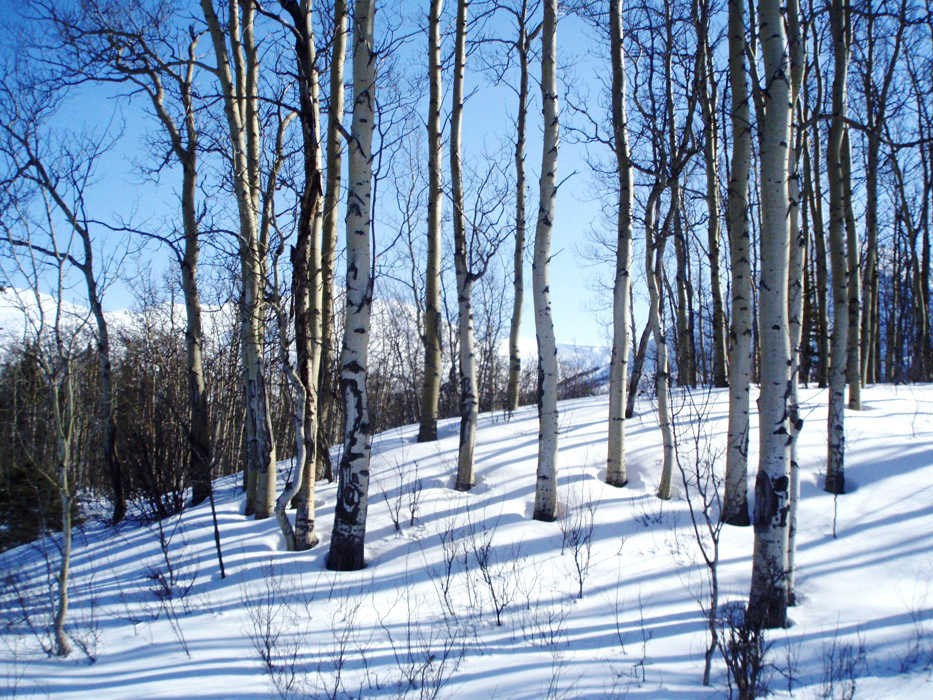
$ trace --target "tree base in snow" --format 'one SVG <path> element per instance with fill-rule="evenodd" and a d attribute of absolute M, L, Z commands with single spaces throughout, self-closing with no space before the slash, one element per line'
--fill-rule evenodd
<path fill-rule="evenodd" d="M 341 536 L 336 530 L 333 534 L 331 544 L 326 563 L 326 568 L 333 571 L 356 571 L 365 568 L 365 564 L 362 539 L 352 539 Z"/>
<path fill-rule="evenodd" d="M 556 520 L 556 514 L 550 511 L 544 510 L 542 511 L 536 510 L 533 515 L 533 519 L 538 521 L 547 522 L 552 522 Z"/>
<path fill-rule="evenodd" d="M 827 474 L 825 482 L 825 491 L 835 495 L 840 495 L 845 493 L 845 479 L 844 474 L 840 472 L 840 473 Z"/>
<path fill-rule="evenodd" d="M 738 527 L 747 527 L 751 525 L 751 521 L 746 508 L 737 509 L 732 512 L 722 512 L 721 521 L 725 524 Z"/>
<path fill-rule="evenodd" d="M 605 483 L 608 485 L 619 488 L 624 487 L 630 482 L 626 476 L 609 476 L 608 474 Z"/>
<path fill-rule="evenodd" d="M 300 539 L 295 539 L 295 552 L 303 552 L 309 549 L 313 549 L 321 541 L 319 537 L 312 532 L 310 537 L 303 541 Z"/>

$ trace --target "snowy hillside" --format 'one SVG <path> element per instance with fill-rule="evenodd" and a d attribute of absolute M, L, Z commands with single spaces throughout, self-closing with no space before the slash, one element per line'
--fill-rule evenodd
<path fill-rule="evenodd" d="M 70 630 L 79 647 L 66 661 L 45 657 L 39 646 L 48 612 L 46 560 L 58 561 L 53 541 L 36 543 L 0 554 L 0 625 L 0 695 L 77 698 L 437 697 L 482 698 L 724 697 L 727 677 L 717 654 L 710 689 L 700 685 L 708 636 L 700 606 L 706 599 L 706 576 L 682 491 L 666 504 L 654 496 L 661 455 L 657 425 L 646 402 L 626 425 L 630 485 L 618 490 L 601 483 L 605 457 L 606 397 L 562 402 L 559 466 L 563 518 L 553 524 L 532 521 L 537 425 L 535 407 L 521 409 L 508 423 L 487 414 L 481 418 L 476 450 L 478 484 L 468 495 L 454 491 L 457 421 L 442 422 L 437 444 L 414 444 L 415 426 L 392 431 L 375 438 L 367 544 L 368 568 L 351 574 L 325 570 L 335 486 L 320 484 L 317 527 L 322 542 L 308 553 L 286 553 L 274 519 L 258 522 L 242 517 L 242 495 L 235 477 L 217 482 L 217 505 L 227 578 L 219 576 L 208 504 L 163 523 L 164 554 L 158 526 L 127 523 L 116 529 L 89 522 L 75 535 Z M 933 698 L 933 386 L 875 387 L 863 391 L 864 411 L 847 413 L 848 493 L 835 500 L 819 487 L 825 452 L 826 391 L 804 390 L 798 554 L 800 604 L 791 610 L 792 627 L 768 633 L 767 682 L 775 697 Z M 683 465 L 691 467 L 697 454 L 723 462 L 727 393 L 674 394 Z M 741 607 L 748 592 L 753 531 L 728 527 L 721 532 L 720 601 L 727 612 Z M 749 463 L 758 460 L 754 436 Z"/>

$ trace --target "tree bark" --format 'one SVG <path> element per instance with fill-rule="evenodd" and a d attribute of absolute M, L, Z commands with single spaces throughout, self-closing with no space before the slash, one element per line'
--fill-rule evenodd
<path fill-rule="evenodd" d="M 473 278 L 470 268 L 464 209 L 461 151 L 461 134 L 463 106 L 463 88 L 466 54 L 466 36 L 468 0 L 457 0 L 457 10 L 450 140 L 450 160 L 452 207 L 455 248 L 454 252 L 458 302 L 458 334 L 459 348 L 458 357 L 460 384 L 460 427 L 457 476 L 455 488 L 461 492 L 472 489 L 475 480 L 473 458 L 478 410 L 477 387 L 472 308 L 472 294 Z"/>
<path fill-rule="evenodd" d="M 344 108 L 344 70 L 348 22 L 346 0 L 334 0 L 334 30 L 331 57 L 326 166 L 326 188 L 324 197 L 321 263 L 321 283 L 322 291 L 321 336 L 322 340 L 318 392 L 320 404 L 319 433 L 320 437 L 317 454 L 316 477 L 332 479 L 329 450 L 334 438 L 334 422 L 335 406 L 338 396 L 333 379 L 336 361 L 333 339 L 335 334 L 334 291 L 334 273 L 337 243 L 342 161 L 342 141 L 341 130 Z"/>
<path fill-rule="evenodd" d="M 370 0 L 356 0 L 354 16 L 353 57 L 353 116 L 348 161 L 348 199 L 346 221 L 347 255 L 346 291 L 346 311 L 341 358 L 341 388 L 343 396 L 345 421 L 343 451 L 338 471 L 338 483 L 333 530 L 327 565 L 330 570 L 358 570 L 364 567 L 364 544 L 368 496 L 371 432 L 366 390 L 368 346 L 373 287 L 371 273 L 372 145 L 376 81 L 376 56 L 374 48 L 374 3 Z"/>
<path fill-rule="evenodd" d="M 229 17 L 230 52 L 211 0 L 201 0 L 201 5 L 211 36 L 217 63 L 217 73 L 221 86 L 228 129 L 232 144 L 233 169 L 232 176 L 239 213 L 239 246 L 241 294 L 240 327 L 248 426 L 247 460 L 255 477 L 250 477 L 256 488 L 252 505 L 256 520 L 270 517 L 274 506 L 276 475 L 276 462 L 265 382 L 262 346 L 264 321 L 262 299 L 264 271 L 264 253 L 263 238 L 258 221 L 260 202 L 260 130 L 258 110 L 258 60 L 253 32 L 254 4 L 242 1 L 242 37 L 238 3 L 231 1 Z M 231 57 L 236 69 L 232 74 L 230 67 Z"/>
<path fill-rule="evenodd" d="M 656 348 L 655 385 L 659 426 L 662 435 L 663 457 L 662 468 L 657 497 L 666 500 L 671 497 L 671 491 L 674 455 L 674 439 L 669 396 L 670 375 L 666 334 L 661 314 L 661 277 L 663 273 L 663 254 L 667 239 L 667 235 L 659 233 L 656 229 L 658 202 L 664 186 L 663 182 L 657 182 L 653 188 L 645 208 L 645 260 L 646 276 L 649 293 L 649 320 Z"/>
<path fill-rule="evenodd" d="M 851 170 L 851 152 L 847 127 L 844 131 L 841 154 L 842 176 L 844 191 L 844 210 L 847 247 L 847 256 L 848 278 L 847 282 L 848 312 L 847 351 L 846 380 L 849 391 L 848 409 L 861 410 L 861 359 L 860 355 L 861 349 L 860 333 L 861 329 L 860 311 L 861 290 L 859 260 L 859 250 L 852 199 Z"/>
<path fill-rule="evenodd" d="M 749 525 L 747 490 L 749 423 L 749 386 L 751 370 L 752 314 L 751 251 L 748 210 L 748 190 L 751 142 L 749 99 L 745 65 L 745 32 L 744 3 L 740 0 L 729 0 L 729 67 L 732 89 L 731 127 L 733 136 L 732 165 L 728 188 L 727 222 L 732 270 L 732 318 L 729 349 L 729 408 L 725 488 L 722 518 L 725 523 L 741 526 Z"/>
<path fill-rule="evenodd" d="M 848 302 L 848 278 L 845 229 L 845 191 L 843 157 L 842 152 L 844 142 L 847 69 L 848 65 L 847 26 L 848 6 L 846 0 L 833 0 L 831 19 L 833 41 L 834 73 L 832 102 L 833 112 L 827 147 L 827 167 L 830 192 L 829 230 L 831 255 L 834 316 L 831 343 L 831 361 L 828 415 L 827 468 L 825 484 L 826 491 L 836 494 L 844 493 L 844 456 L 845 450 L 844 421 L 847 356 L 847 338 L 849 327 Z"/>
<path fill-rule="evenodd" d="M 791 115 L 791 87 L 789 83 L 788 45 L 779 0 L 761 0 L 759 4 L 759 25 L 766 82 L 763 88 L 764 120 L 760 127 L 761 206 L 759 328 L 761 348 L 759 414 L 759 464 L 755 490 L 753 567 L 747 617 L 751 625 L 770 628 L 783 626 L 786 622 L 787 588 L 785 569 L 789 502 L 787 397 L 790 357 L 788 316 L 788 151 Z"/>
<path fill-rule="evenodd" d="M 799 498 L 799 466 L 797 456 L 798 437 L 803 425 L 799 407 L 798 387 L 801 362 L 804 303 L 804 285 L 803 281 L 807 239 L 806 229 L 800 226 L 800 159 L 805 146 L 806 130 L 802 123 L 803 115 L 799 108 L 799 92 L 804 81 L 805 65 L 805 49 L 800 28 L 799 5 L 797 0 L 789 0 L 786 9 L 786 21 L 790 59 L 790 87 L 791 115 L 798 113 L 799 119 L 791 127 L 791 146 L 788 150 L 789 244 L 788 289 L 788 319 L 790 358 L 788 393 L 788 404 L 790 441 L 789 458 L 790 480 L 788 534 L 786 571 L 788 604 L 794 605 L 795 599 L 797 513 Z"/>
<path fill-rule="evenodd" d="M 299 82 L 299 106 L 298 115 L 302 131 L 304 183 L 300 197 L 296 244 L 292 251 L 292 294 L 294 310 L 296 365 L 295 374 L 301 386 L 292 388 L 293 405 L 301 399 L 301 448 L 299 452 L 304 463 L 299 466 L 300 486 L 296 501 L 297 506 L 295 531 L 291 538 L 286 534 L 293 550 L 306 550 L 318 543 L 314 528 L 314 508 L 318 427 L 318 388 L 321 348 L 321 320 L 322 288 L 320 282 L 322 224 L 321 215 L 322 183 L 322 161 L 320 143 L 319 91 L 315 47 L 310 0 L 279 0 L 291 17 L 295 33 L 295 47 Z M 287 355 L 284 351 L 282 359 L 289 382 L 293 383 Z M 280 498 L 275 504 L 281 525 L 282 517 L 278 512 Z"/>
<path fill-rule="evenodd" d="M 521 357 L 519 347 L 519 342 L 522 308 L 524 297 L 524 262 L 526 227 L 525 193 L 526 185 L 525 162 L 525 140 L 529 83 L 529 55 L 531 38 L 526 28 L 527 16 L 526 2 L 523 0 L 519 18 L 519 38 L 517 44 L 520 71 L 518 96 L 517 129 L 514 158 L 516 175 L 515 230 L 515 245 L 513 255 L 513 294 L 509 341 L 509 360 L 506 408 L 509 413 L 518 409 L 521 377 Z"/>
<path fill-rule="evenodd" d="M 428 152 L 429 162 L 428 241 L 427 264 L 425 276 L 425 306 L 423 342 L 425 353 L 425 359 L 418 443 L 437 440 L 437 421 L 442 360 L 440 336 L 441 314 L 440 293 L 442 216 L 443 187 L 442 176 L 442 70 L 440 25 L 443 0 L 432 0 L 430 11 L 429 44 L 429 67 L 430 93 L 428 123 Z M 455 95 L 454 110 L 458 109 Z"/>
<path fill-rule="evenodd" d="M 636 352 L 633 361 L 631 375 L 628 385 L 625 413 L 625 419 L 631 418 L 634 414 L 634 404 L 637 396 L 647 350 L 647 344 L 652 332 L 652 326 L 649 318 L 646 323 L 641 334 Z"/>
<path fill-rule="evenodd" d="M 541 93 L 544 129 L 539 190 L 539 207 L 535 236 L 533 270 L 533 289 L 538 356 L 538 403 L 539 425 L 537 477 L 534 512 L 534 520 L 553 521 L 557 514 L 557 458 L 558 436 L 557 382 L 558 376 L 556 341 L 551 310 L 549 283 L 549 264 L 551 231 L 554 218 L 557 183 L 556 174 L 559 143 L 558 100 L 556 77 L 556 48 L 557 0 L 543 0 L 541 71 Z"/>
<path fill-rule="evenodd" d="M 716 90 L 709 36 L 709 2 L 696 2 L 694 8 L 698 52 L 696 81 L 699 88 L 698 97 L 702 111 L 704 139 L 704 159 L 706 180 L 707 228 L 708 258 L 710 266 L 710 286 L 712 301 L 712 384 L 716 387 L 728 387 L 726 363 L 727 348 L 726 341 L 727 332 L 720 276 L 720 205 L 718 163 L 719 157 Z"/>
<path fill-rule="evenodd" d="M 625 439 L 624 407 L 626 403 L 627 373 L 630 341 L 628 331 L 629 302 L 631 285 L 633 180 L 629 149 L 627 116 L 625 106 L 626 94 L 625 65 L 621 0 L 610 0 L 610 45 L 612 69 L 612 122 L 619 191 L 618 196 L 616 262 L 613 292 L 613 342 L 610 369 L 608 445 L 606 480 L 608 484 L 619 487 L 624 486 L 628 481 L 624 449 Z"/>

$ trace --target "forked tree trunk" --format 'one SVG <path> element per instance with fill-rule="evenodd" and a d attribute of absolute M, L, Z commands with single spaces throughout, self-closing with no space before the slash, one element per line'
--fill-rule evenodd
<path fill-rule="evenodd" d="M 646 276 L 649 293 L 649 320 L 656 348 L 655 385 L 659 426 L 662 436 L 663 456 L 662 469 L 657 493 L 659 498 L 666 500 L 670 498 L 672 481 L 674 454 L 674 439 L 669 396 L 670 375 L 666 334 L 661 313 L 661 302 L 663 254 L 667 239 L 667 235 L 660 235 L 656 229 L 658 203 L 663 187 L 663 183 L 656 183 L 645 207 L 645 260 Z"/>
<path fill-rule="evenodd" d="M 556 175 L 559 141 L 558 100 L 556 76 L 556 48 L 557 0 L 543 0 L 543 13 L 541 67 L 541 92 L 544 130 L 539 188 L 539 208 L 535 236 L 533 270 L 533 289 L 538 356 L 538 403 L 539 425 L 537 473 L 534 513 L 535 520 L 553 521 L 557 514 L 557 457 L 558 435 L 557 381 L 558 375 L 556 342 L 550 303 L 549 268 L 551 230 L 554 218 L 557 182 Z"/>
<path fill-rule="evenodd" d="M 314 461 L 308 458 L 306 451 L 306 436 L 305 432 L 306 388 L 298 370 L 292 366 L 287 345 L 288 331 L 287 316 L 280 298 L 274 303 L 279 327 L 279 345 L 280 357 L 288 385 L 287 389 L 292 409 L 292 419 L 295 436 L 295 462 L 297 469 L 292 479 L 275 501 L 274 512 L 288 551 L 306 550 L 318 542 L 313 530 L 313 519 L 309 528 L 307 522 L 302 526 L 300 516 L 296 518 L 296 527 L 293 528 L 287 513 L 287 508 L 290 502 L 297 497 L 305 482 L 305 472 L 314 468 Z M 297 531 L 301 526 L 304 530 L 300 535 Z M 312 492 L 312 513 L 313 511 L 313 490 Z M 299 502 L 299 510 L 303 507 Z"/>
<path fill-rule="evenodd" d="M 632 255 L 632 209 L 633 183 L 628 140 L 628 127 L 625 106 L 626 84 L 621 0 L 610 0 L 610 45 L 612 68 L 612 121 L 619 190 L 618 200 L 615 280 L 613 290 L 613 341 L 610 370 L 608 452 L 607 459 L 606 482 L 614 486 L 624 486 L 628 481 L 624 449 L 625 439 L 624 408 L 626 404 L 627 373 L 630 344 L 628 326 Z"/>
<path fill-rule="evenodd" d="M 200 0 L 213 44 L 228 130 L 232 145 L 232 176 L 239 214 L 239 251 L 241 283 L 240 337 L 244 371 L 245 400 L 248 422 L 246 451 L 250 474 L 248 481 L 256 489 L 246 497 L 257 519 L 266 518 L 272 513 L 276 488 L 275 452 L 265 384 L 263 355 L 264 321 L 262 298 L 264 287 L 264 248 L 259 229 L 260 187 L 260 130 L 258 108 L 258 60 L 253 32 L 254 5 L 250 3 L 230 3 L 227 29 L 230 35 L 231 52 L 227 48 L 226 39 L 211 0 Z M 241 36 L 239 8 L 243 12 Z M 231 72 L 231 57 L 235 70 Z"/>
<path fill-rule="evenodd" d="M 306 550 L 318 543 L 314 528 L 314 507 L 318 437 L 318 387 L 321 347 L 321 235 L 322 163 L 320 143 L 319 89 L 316 65 L 316 53 L 310 0 L 279 0 L 292 19 L 296 38 L 295 43 L 299 82 L 299 117 L 302 133 L 304 182 L 299 203 L 296 244 L 292 251 L 292 288 L 297 366 L 294 373 L 301 386 L 292 388 L 293 405 L 301 399 L 301 443 L 299 453 L 303 462 L 299 467 L 296 522 L 292 537 L 285 533 L 291 549 Z M 282 360 L 290 385 L 294 383 L 287 353 L 282 349 Z M 279 512 L 280 496 L 275 505 L 281 525 L 283 516 Z"/>
<path fill-rule="evenodd" d="M 371 432 L 366 390 L 367 362 L 373 283 L 371 275 L 372 145 L 376 82 L 376 58 L 373 33 L 375 8 L 372 0 L 355 0 L 353 54 L 353 115 L 348 162 L 348 198 L 346 221 L 347 255 L 346 290 L 346 310 L 341 358 L 341 388 L 343 396 L 345 421 L 343 451 L 338 471 L 338 483 L 333 530 L 327 565 L 331 570 L 358 570 L 364 567 L 364 545 L 368 497 Z"/>
<path fill-rule="evenodd" d="M 641 334 L 636 352 L 633 359 L 631 375 L 628 384 L 625 414 L 626 419 L 631 418 L 634 414 L 634 404 L 637 397 L 647 351 L 648 342 L 651 336 L 652 330 L 650 318 L 646 323 Z"/>
<path fill-rule="evenodd" d="M 764 120 L 760 126 L 761 205 L 759 331 L 761 348 L 759 414 L 759 465 L 756 480 L 754 512 L 754 554 L 747 618 L 753 626 L 773 628 L 785 625 L 787 603 L 786 556 L 789 496 L 787 399 L 790 355 L 788 316 L 788 151 L 791 115 L 791 87 L 789 83 L 788 47 L 779 0 L 762 0 L 759 4 L 759 25 L 766 83 L 763 87 Z"/>
<path fill-rule="evenodd" d="M 748 513 L 747 484 L 749 425 L 749 387 L 751 371 L 752 315 L 751 252 L 748 210 L 748 187 L 750 164 L 751 134 L 749 101 L 745 64 L 745 34 L 744 3 L 740 0 L 729 0 L 729 66 L 732 89 L 731 125 L 733 142 L 731 175 L 729 180 L 727 210 L 729 243 L 732 267 L 732 318 L 729 349 L 729 408 L 725 488 L 722 517 L 725 523 L 742 526 L 750 524 Z"/>
<path fill-rule="evenodd" d="M 841 494 L 845 489 L 844 466 L 845 443 L 844 422 L 847 352 L 847 338 L 849 325 L 846 241 L 845 236 L 845 190 L 842 154 L 845 127 L 846 79 L 848 60 L 848 49 L 846 38 L 847 6 L 845 0 L 833 0 L 831 17 L 834 63 L 833 97 L 832 101 L 833 113 L 827 147 L 827 167 L 830 191 L 829 230 L 831 255 L 834 316 L 831 343 L 831 359 L 828 414 L 827 469 L 824 488 L 830 493 Z"/>
<path fill-rule="evenodd" d="M 442 73 L 440 23 L 443 4 L 443 0 L 432 0 L 430 11 L 429 44 L 429 67 L 430 93 L 428 123 L 429 192 L 427 237 L 428 241 L 427 262 L 425 277 L 425 307 L 423 344 L 425 352 L 425 359 L 418 443 L 437 440 L 437 422 L 442 359 L 440 336 L 441 316 L 440 286 L 443 184 L 442 179 Z"/>

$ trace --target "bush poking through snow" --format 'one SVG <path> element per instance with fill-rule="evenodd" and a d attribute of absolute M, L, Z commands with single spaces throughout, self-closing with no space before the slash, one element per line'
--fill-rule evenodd
<path fill-rule="evenodd" d="M 723 617 L 720 635 L 720 647 L 727 669 L 727 682 L 731 698 L 734 689 L 738 694 L 739 700 L 750 700 L 769 694 L 766 656 L 771 648 L 771 643 L 766 639 L 764 630 L 760 626 L 752 624 L 746 617 L 743 609 L 736 607 L 728 609 Z"/>

